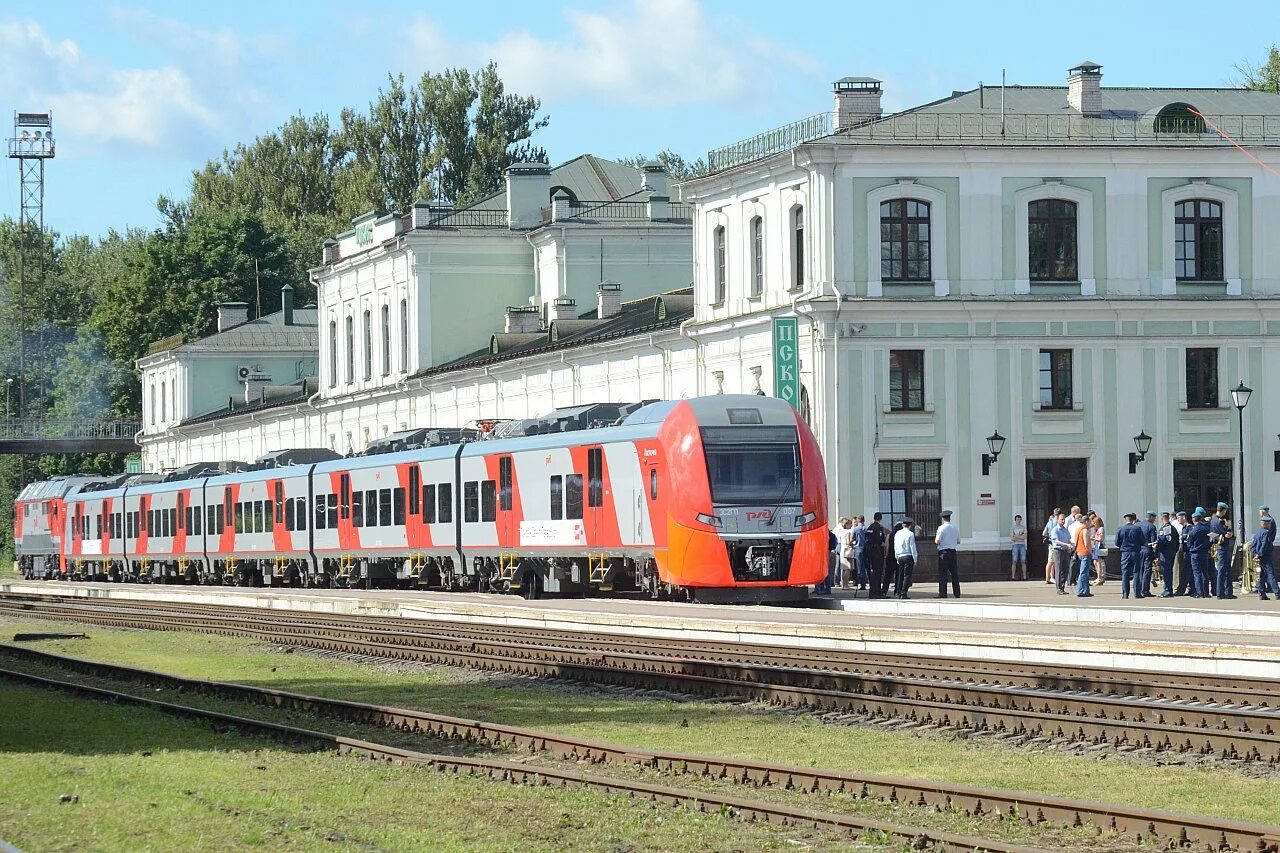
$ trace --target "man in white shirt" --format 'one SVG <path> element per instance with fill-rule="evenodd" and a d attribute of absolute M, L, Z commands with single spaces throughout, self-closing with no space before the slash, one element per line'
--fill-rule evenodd
<path fill-rule="evenodd" d="M 914 566 L 918 556 L 914 528 L 914 522 L 910 519 L 904 519 L 900 524 L 892 539 L 893 550 L 897 563 L 897 569 L 895 577 L 895 596 L 900 599 L 906 599 L 912 580 Z"/>
<path fill-rule="evenodd" d="M 960 542 L 959 530 L 951 521 L 952 511 L 944 510 L 941 514 L 942 521 L 935 536 L 935 543 L 938 548 L 938 598 L 946 599 L 946 585 L 949 577 L 954 595 L 958 599 L 960 592 L 956 551 Z"/>

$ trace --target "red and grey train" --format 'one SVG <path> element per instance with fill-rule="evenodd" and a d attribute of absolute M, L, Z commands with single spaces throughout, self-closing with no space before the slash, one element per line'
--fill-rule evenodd
<path fill-rule="evenodd" d="M 723 395 L 645 405 L 613 427 L 442 445 L 399 452 L 161 482 L 64 478 L 29 485 L 16 500 L 15 538 L 21 571 L 28 578 L 320 586 L 379 585 L 564 595 L 627 590 L 713 601 L 800 599 L 827 574 L 826 476 L 817 443 L 806 425 L 784 401 L 760 396 Z"/>

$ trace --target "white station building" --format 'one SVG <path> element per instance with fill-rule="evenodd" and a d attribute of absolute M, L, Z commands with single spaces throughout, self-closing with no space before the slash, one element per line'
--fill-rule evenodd
<path fill-rule="evenodd" d="M 1053 506 L 1092 506 L 1115 532 L 1123 513 L 1239 502 L 1242 447 L 1247 508 L 1280 495 L 1280 401 L 1266 370 L 1280 354 L 1280 180 L 1251 157 L 1280 164 L 1280 96 L 1243 90 L 1103 87 L 1101 66 L 1086 61 L 1070 69 L 1065 86 L 982 87 L 891 115 L 881 115 L 879 80 L 846 77 L 835 84 L 835 109 L 710 153 L 711 174 L 680 186 L 681 204 L 667 200 L 665 175 L 636 173 L 585 189 L 556 178 L 560 169 L 512 169 L 507 191 L 473 211 L 412 211 L 408 216 L 363 219 L 327 249 L 319 270 L 319 391 L 304 401 L 211 413 L 159 429 L 144 410 L 144 459 L 150 471 L 206 459 L 247 458 L 292 445 L 359 451 L 373 437 L 410 426 L 461 426 L 482 419 L 533 416 L 574 404 L 733 392 L 792 393 L 825 450 L 832 514 L 909 515 L 929 530 L 943 507 L 953 510 L 963 536 L 961 570 L 972 578 L 1004 575 L 1011 519 L 1021 513 L 1035 532 Z M 776 372 L 792 368 L 775 345 L 775 320 L 797 318 L 799 388 Z M 1255 389 L 1243 411 L 1243 444 L 1231 391 L 1241 383 Z M 582 210 L 588 192 L 591 204 L 631 218 L 612 219 Z"/>

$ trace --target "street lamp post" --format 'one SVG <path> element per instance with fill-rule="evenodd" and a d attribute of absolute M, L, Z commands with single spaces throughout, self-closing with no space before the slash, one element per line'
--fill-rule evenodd
<path fill-rule="evenodd" d="M 1239 417 L 1239 443 L 1240 493 L 1236 509 L 1239 530 L 1237 544 L 1242 548 L 1245 540 L 1246 532 L 1244 524 L 1245 478 L 1245 450 L 1243 428 L 1243 411 L 1249 400 L 1253 390 L 1245 385 L 1242 379 L 1236 388 L 1232 389 L 1231 394 L 1233 404 L 1237 409 Z"/>

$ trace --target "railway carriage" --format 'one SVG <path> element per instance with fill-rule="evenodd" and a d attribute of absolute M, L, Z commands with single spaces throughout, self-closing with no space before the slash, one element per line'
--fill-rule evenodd
<path fill-rule="evenodd" d="M 528 597 L 628 590 L 706 600 L 773 600 L 802 597 L 827 571 L 826 484 L 815 438 L 790 406 L 769 397 L 724 395 L 648 404 L 611 427 L 533 434 L 257 470 L 123 486 L 124 479 L 73 490 L 65 554 L 52 542 L 73 577 L 205 583 L 410 586 L 520 593 Z M 34 561 L 35 532 L 23 536 L 22 559 Z"/>
<path fill-rule="evenodd" d="M 35 579 L 53 578 L 61 571 L 66 539 L 67 498 L 86 484 L 101 478 L 82 477 L 60 477 L 29 484 L 21 490 L 14 503 L 14 541 L 19 570 L 24 577 Z"/>

